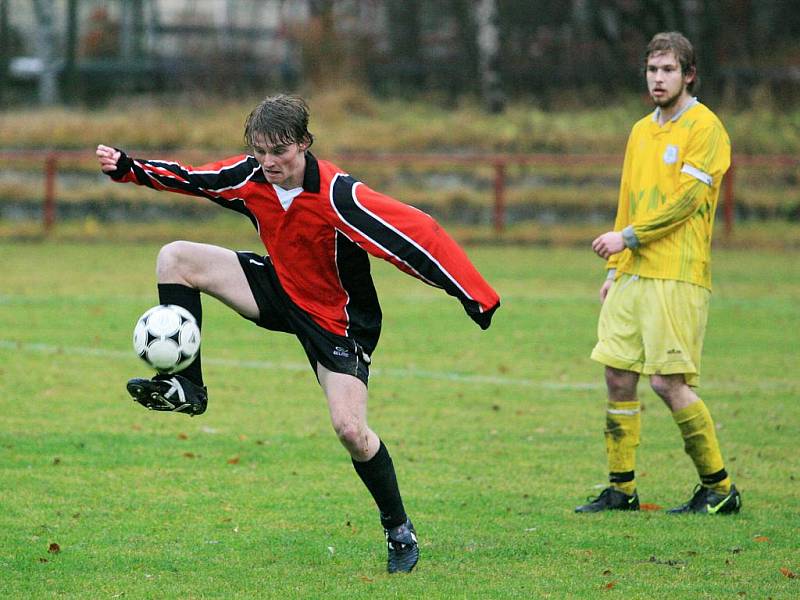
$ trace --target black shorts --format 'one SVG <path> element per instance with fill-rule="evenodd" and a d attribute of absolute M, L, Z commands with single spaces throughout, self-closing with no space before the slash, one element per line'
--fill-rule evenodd
<path fill-rule="evenodd" d="M 331 371 L 355 376 L 367 386 L 369 375 L 369 356 L 364 353 L 359 342 L 351 337 L 341 336 L 328 331 L 317 324 L 310 315 L 292 301 L 281 286 L 270 258 L 250 252 L 236 252 L 259 309 L 259 319 L 247 319 L 266 329 L 294 334 L 300 342 L 316 375 L 318 362 Z"/>

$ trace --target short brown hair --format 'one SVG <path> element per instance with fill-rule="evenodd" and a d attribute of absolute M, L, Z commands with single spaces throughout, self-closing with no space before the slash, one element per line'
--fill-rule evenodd
<path fill-rule="evenodd" d="M 265 98 L 248 116 L 245 124 L 244 135 L 245 143 L 249 146 L 254 146 L 256 142 L 255 137 L 259 135 L 263 136 L 273 144 L 282 144 L 305 143 L 308 147 L 313 143 L 314 137 L 308 130 L 309 112 L 307 104 L 300 96 L 280 94 Z"/>
<path fill-rule="evenodd" d="M 680 63 L 683 76 L 693 73 L 695 77 L 687 85 L 687 91 L 692 92 L 699 79 L 697 72 L 695 51 L 690 41 L 678 31 L 657 33 L 648 44 L 645 55 L 645 64 L 652 55 L 668 52 L 672 52 Z"/>

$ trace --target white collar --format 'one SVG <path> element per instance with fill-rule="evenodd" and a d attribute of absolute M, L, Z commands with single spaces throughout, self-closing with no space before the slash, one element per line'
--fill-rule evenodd
<path fill-rule="evenodd" d="M 287 211 L 296 197 L 303 192 L 303 187 L 298 187 L 287 190 L 275 184 L 271 184 L 275 191 L 281 204 L 285 211 Z"/>
<path fill-rule="evenodd" d="M 675 122 L 688 110 L 692 107 L 699 102 L 697 97 L 692 97 L 678 112 L 669 119 L 669 121 Z M 655 122 L 659 122 L 661 111 L 661 107 L 656 107 L 655 111 L 654 109 L 652 120 Z"/>

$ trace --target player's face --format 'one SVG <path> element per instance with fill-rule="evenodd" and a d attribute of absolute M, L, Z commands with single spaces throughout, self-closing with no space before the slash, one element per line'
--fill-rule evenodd
<path fill-rule="evenodd" d="M 305 151 L 308 145 L 295 143 L 289 144 L 277 144 L 273 143 L 260 134 L 254 137 L 253 154 L 259 163 L 268 182 L 279 186 L 285 189 L 291 189 L 302 185 L 305 169 Z"/>
<path fill-rule="evenodd" d="M 683 75 L 679 61 L 671 51 L 651 55 L 647 60 L 646 69 L 646 76 L 649 94 L 656 105 L 664 109 L 668 109 L 677 105 L 684 95 L 688 95 L 686 87 L 693 77 L 693 74 Z"/>

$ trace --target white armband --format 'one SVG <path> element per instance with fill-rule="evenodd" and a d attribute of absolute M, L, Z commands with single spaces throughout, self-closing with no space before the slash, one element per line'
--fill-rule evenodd
<path fill-rule="evenodd" d="M 713 178 L 707 173 L 687 163 L 684 163 L 680 171 L 689 175 L 695 178 L 709 186 L 712 186 L 713 182 Z"/>

